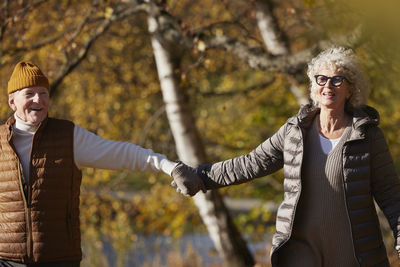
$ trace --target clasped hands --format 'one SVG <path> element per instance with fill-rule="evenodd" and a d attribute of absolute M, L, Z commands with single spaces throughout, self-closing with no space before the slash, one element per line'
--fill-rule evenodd
<path fill-rule="evenodd" d="M 171 186 L 176 187 L 178 192 L 186 196 L 193 196 L 201 190 L 204 194 L 207 190 L 202 180 L 197 173 L 195 169 L 181 162 L 180 161 L 176 167 L 173 170 L 171 174 L 174 180 L 171 182 Z"/>

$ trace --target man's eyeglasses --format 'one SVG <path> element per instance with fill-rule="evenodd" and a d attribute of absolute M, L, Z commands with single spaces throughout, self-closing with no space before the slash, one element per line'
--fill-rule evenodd
<path fill-rule="evenodd" d="M 346 79 L 347 80 L 344 76 L 335 76 L 331 77 L 323 75 L 315 75 L 316 82 L 319 86 L 323 86 L 330 80 L 331 85 L 335 87 L 338 87 L 342 85 L 344 80 Z"/>

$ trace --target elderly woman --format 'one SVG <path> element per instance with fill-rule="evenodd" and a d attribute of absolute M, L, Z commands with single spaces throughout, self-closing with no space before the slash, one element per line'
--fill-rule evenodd
<path fill-rule="evenodd" d="M 193 195 L 200 190 L 212 189 L 245 182 L 264 176 L 284 168 L 284 199 L 277 212 L 276 231 L 272 243 L 271 258 L 272 266 L 286 267 L 341 266 L 389 266 L 388 260 L 374 204 L 374 199 L 384 213 L 389 222 L 394 234 L 396 249 L 400 249 L 400 183 L 389 151 L 382 132 L 378 126 L 379 116 L 376 110 L 366 105 L 367 83 L 359 67 L 359 63 L 351 50 L 340 47 L 325 50 L 312 60 L 308 67 L 308 73 L 311 83 L 311 94 L 312 104 L 302 107 L 297 115 L 291 118 L 272 136 L 247 155 L 208 165 L 201 165 L 195 170 L 181 163 L 173 171 L 174 182 L 184 195 Z"/>

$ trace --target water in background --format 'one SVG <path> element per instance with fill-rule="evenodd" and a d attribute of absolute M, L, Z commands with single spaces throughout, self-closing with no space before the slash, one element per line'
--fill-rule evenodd
<path fill-rule="evenodd" d="M 174 239 L 170 237 L 160 236 L 139 236 L 137 241 L 127 251 L 124 256 L 123 266 L 171 266 L 171 257 L 178 255 L 185 260 L 190 261 L 197 261 L 201 266 L 222 265 L 224 261 L 219 256 L 215 249 L 213 242 L 207 234 L 191 234 L 182 236 L 179 240 Z M 267 262 L 268 258 L 267 251 L 268 242 L 270 241 L 270 236 L 265 236 L 262 242 L 248 242 L 248 246 L 259 262 Z M 118 256 L 112 245 L 108 242 L 103 241 L 103 252 L 109 267 L 117 267 Z"/>

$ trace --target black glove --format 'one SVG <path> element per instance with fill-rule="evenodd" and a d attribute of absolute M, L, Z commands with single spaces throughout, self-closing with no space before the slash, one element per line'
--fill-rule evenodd
<path fill-rule="evenodd" d="M 196 173 L 195 169 L 179 161 L 178 164 L 173 170 L 171 174 L 174 180 L 171 184 L 172 186 L 177 187 L 177 191 L 187 196 L 193 196 L 200 190 L 205 193 L 207 191 L 203 182 L 201 178 Z"/>

